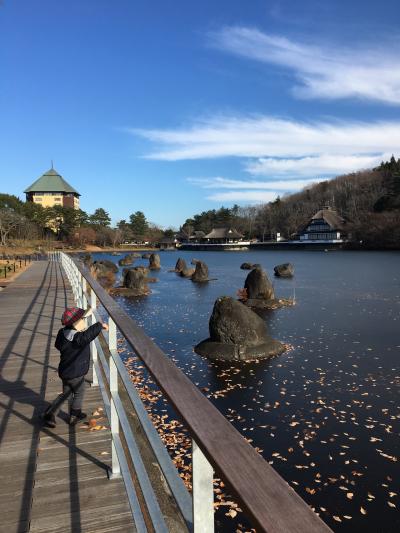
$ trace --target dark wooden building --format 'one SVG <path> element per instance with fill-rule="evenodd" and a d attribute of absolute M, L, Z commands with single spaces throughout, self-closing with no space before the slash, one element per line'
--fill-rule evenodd
<path fill-rule="evenodd" d="M 342 242 L 345 236 L 345 226 L 346 222 L 333 208 L 325 207 L 317 212 L 302 229 L 299 234 L 300 241 L 337 242 Z"/>
<path fill-rule="evenodd" d="M 235 229 L 224 227 L 222 228 L 214 228 L 209 234 L 205 235 L 201 242 L 212 244 L 231 244 L 240 242 L 244 236 Z"/>

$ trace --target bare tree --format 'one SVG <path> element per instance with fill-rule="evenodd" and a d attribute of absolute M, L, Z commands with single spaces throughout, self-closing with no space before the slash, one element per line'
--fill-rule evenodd
<path fill-rule="evenodd" d="M 6 246 L 8 235 L 19 227 L 24 223 L 24 218 L 13 210 L 8 208 L 0 209 L 0 245 Z"/>

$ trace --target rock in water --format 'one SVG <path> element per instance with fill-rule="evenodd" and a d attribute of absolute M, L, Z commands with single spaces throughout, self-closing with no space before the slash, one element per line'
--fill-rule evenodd
<path fill-rule="evenodd" d="M 274 299 L 274 292 L 272 284 L 267 275 L 261 268 L 254 268 L 248 275 L 245 281 L 244 287 L 247 291 L 247 296 L 249 300 L 254 299 L 269 300 Z"/>
<path fill-rule="evenodd" d="M 136 254 L 130 253 L 132 254 L 128 254 L 124 257 L 118 261 L 119 266 L 123 266 L 132 265 L 136 258 Z"/>
<path fill-rule="evenodd" d="M 278 341 L 273 339 L 268 335 L 265 322 L 254 312 L 240 302 L 230 297 L 221 297 L 216 300 L 209 323 L 210 337 L 196 345 L 195 352 L 214 360 L 227 360 L 231 361 L 240 360 L 245 361 L 276 356 L 285 351 L 285 346 Z"/>
<path fill-rule="evenodd" d="M 140 296 L 150 294 L 150 290 L 147 285 L 147 275 L 150 271 L 148 269 L 142 266 L 126 269 L 123 280 L 123 287 L 130 290 L 125 294 L 132 296 Z"/>
<path fill-rule="evenodd" d="M 241 294 L 241 301 L 247 306 L 256 309 L 274 309 L 286 306 L 291 306 L 295 304 L 294 299 L 275 298 L 273 286 L 266 273 L 262 269 L 258 264 L 248 275 L 245 281 L 244 290 L 237 293 L 245 293 L 245 295 Z"/>
<path fill-rule="evenodd" d="M 290 263 L 286 263 L 284 264 L 278 265 L 274 267 L 274 272 L 275 276 L 280 277 L 293 277 L 294 273 L 294 268 L 292 264 Z"/>
<path fill-rule="evenodd" d="M 160 256 L 157 254 L 152 253 L 149 258 L 149 269 L 152 270 L 158 270 L 161 268 L 160 263 Z"/>
<path fill-rule="evenodd" d="M 179 273 L 187 269 L 186 261 L 184 259 L 180 258 L 179 257 L 176 263 L 175 270 L 175 271 Z"/>
<path fill-rule="evenodd" d="M 115 275 L 118 271 L 118 267 L 111 261 L 105 260 L 100 261 L 96 261 L 90 265 L 90 271 L 92 275 L 103 287 L 108 288 L 113 286 L 115 282 Z"/>
<path fill-rule="evenodd" d="M 195 271 L 195 269 L 191 268 L 186 268 L 180 272 L 180 276 L 187 278 L 191 278 L 193 275 Z"/>
<path fill-rule="evenodd" d="M 246 270 L 250 270 L 254 268 L 254 265 L 246 262 L 244 263 L 240 266 L 240 269 Z"/>
<path fill-rule="evenodd" d="M 192 276 L 192 281 L 197 282 L 202 282 L 209 281 L 209 275 L 208 266 L 202 261 L 196 261 L 196 265 L 194 273 Z"/>
<path fill-rule="evenodd" d="M 92 263 L 91 268 L 93 270 L 97 273 L 111 272 L 116 273 L 118 272 L 118 267 L 112 261 L 106 260 L 102 260 L 100 261 L 96 261 Z"/>

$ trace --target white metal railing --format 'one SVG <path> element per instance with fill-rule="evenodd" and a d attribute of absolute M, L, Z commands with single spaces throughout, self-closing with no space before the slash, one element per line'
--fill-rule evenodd
<path fill-rule="evenodd" d="M 147 532 L 146 524 L 129 468 L 129 463 L 133 464 L 153 527 L 157 533 L 168 532 L 167 527 L 144 464 L 124 406 L 119 394 L 118 385 L 119 377 L 122 382 L 163 474 L 189 530 L 198 533 L 208 533 L 214 531 L 213 486 L 213 470 L 199 448 L 195 451 L 193 461 L 193 497 L 192 499 L 154 426 L 151 421 L 143 404 L 117 351 L 117 326 L 110 316 L 108 321 L 109 331 L 101 331 L 108 346 L 109 355 L 108 362 L 99 338 L 91 343 L 91 353 L 93 365 L 92 386 L 99 386 L 110 426 L 112 439 L 112 451 L 110 479 L 122 475 L 134 520 L 138 532 Z M 71 286 L 76 306 L 86 309 L 89 303 L 93 312 L 89 319 L 91 324 L 105 320 L 99 315 L 97 307 L 98 298 L 94 290 L 87 291 L 87 282 L 71 258 L 63 252 L 55 252 L 51 258 L 60 262 L 66 273 Z M 127 456 L 121 441 L 120 429 L 123 433 L 129 455 Z"/>

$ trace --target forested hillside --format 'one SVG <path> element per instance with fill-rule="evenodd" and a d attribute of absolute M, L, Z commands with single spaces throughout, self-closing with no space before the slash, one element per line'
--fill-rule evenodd
<path fill-rule="evenodd" d="M 186 221 L 182 228 L 188 233 L 198 230 L 209 232 L 212 227 L 225 226 L 232 226 L 251 238 L 256 237 L 266 240 L 275 236 L 278 232 L 286 238 L 293 238 L 301 227 L 323 206 L 332 206 L 347 220 L 347 231 L 355 243 L 362 241 L 363 246 L 392 248 L 400 246 L 400 160 L 392 157 L 390 161 L 384 162 L 377 168 L 341 176 L 334 179 L 317 183 L 297 193 L 282 197 L 262 206 L 242 208 L 237 206 L 204 212 Z"/>

